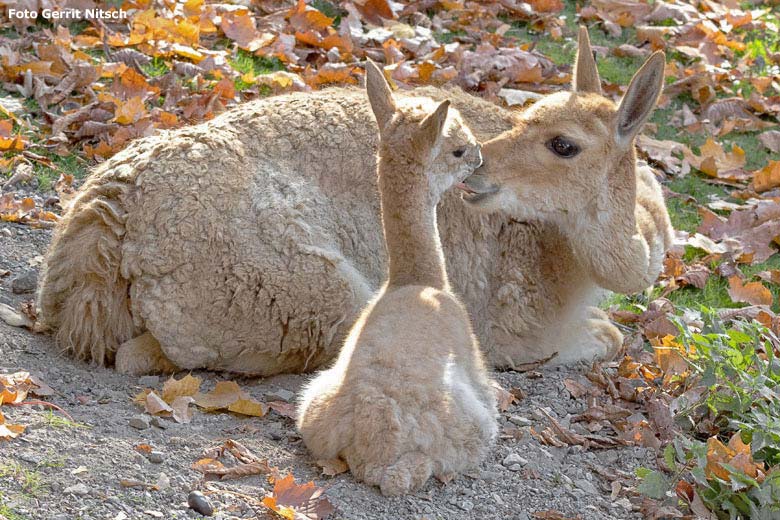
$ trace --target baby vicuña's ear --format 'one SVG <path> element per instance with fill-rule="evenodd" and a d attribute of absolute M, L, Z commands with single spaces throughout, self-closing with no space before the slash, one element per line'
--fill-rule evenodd
<path fill-rule="evenodd" d="M 615 126 L 615 138 L 617 143 L 622 146 L 628 146 L 640 130 L 653 111 L 663 89 L 665 60 L 665 54 L 659 50 L 649 57 L 632 79 L 618 109 Z"/>
<path fill-rule="evenodd" d="M 390 87 L 380 67 L 368 58 L 366 65 L 366 88 L 370 104 L 381 132 L 390 121 L 395 113 L 396 108 Z"/>
<path fill-rule="evenodd" d="M 578 40 L 578 49 L 574 67 L 573 82 L 573 90 L 576 92 L 589 92 L 601 94 L 601 83 L 594 55 L 590 43 L 588 32 L 586 26 L 580 26 Z"/>
<path fill-rule="evenodd" d="M 447 118 L 450 102 L 448 99 L 438 105 L 436 110 L 425 118 L 420 124 L 419 130 L 417 133 L 416 140 L 419 148 L 428 150 L 434 148 L 437 144 L 442 134 Z"/>

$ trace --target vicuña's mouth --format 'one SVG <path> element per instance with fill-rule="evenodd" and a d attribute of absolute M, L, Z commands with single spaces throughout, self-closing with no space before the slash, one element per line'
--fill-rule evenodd
<path fill-rule="evenodd" d="M 501 187 L 491 182 L 483 175 L 475 173 L 466 178 L 463 182 L 457 183 L 456 187 L 463 191 L 462 199 L 470 203 L 477 203 L 488 198 L 498 192 Z"/>

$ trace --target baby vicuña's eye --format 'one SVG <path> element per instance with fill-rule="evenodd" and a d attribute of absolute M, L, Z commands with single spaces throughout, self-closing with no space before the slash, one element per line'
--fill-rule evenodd
<path fill-rule="evenodd" d="M 465 147 L 461 147 L 453 151 L 453 155 L 457 158 L 459 158 L 463 156 L 465 152 Z"/>
<path fill-rule="evenodd" d="M 570 140 L 562 136 L 556 136 L 548 141 L 546 144 L 547 148 L 560 157 L 565 158 L 570 158 L 576 156 L 580 151 L 579 146 Z"/>

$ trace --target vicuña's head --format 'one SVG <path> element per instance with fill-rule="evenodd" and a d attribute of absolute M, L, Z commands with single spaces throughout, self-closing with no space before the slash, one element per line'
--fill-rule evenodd
<path fill-rule="evenodd" d="M 437 200 L 445 191 L 471 174 L 482 162 L 480 146 L 455 109 L 450 107 L 450 101 L 437 103 L 427 98 L 406 98 L 396 101 L 382 71 L 377 65 L 369 61 L 366 68 L 366 84 L 369 100 L 379 128 L 380 136 L 379 152 L 380 175 L 404 176 L 403 180 L 396 178 L 392 179 L 408 186 L 426 185 L 430 194 Z"/>
<path fill-rule="evenodd" d="M 653 53 L 633 77 L 626 93 L 618 106 L 602 95 L 600 80 L 586 29 L 581 26 L 572 91 L 556 93 L 545 97 L 519 115 L 515 128 L 483 144 L 484 164 L 460 186 L 467 188 L 463 198 L 475 208 L 487 211 L 505 211 L 520 219 L 535 219 L 558 222 L 571 218 L 578 219 L 585 215 L 597 216 L 627 197 L 619 195 L 634 194 L 636 180 L 634 139 L 654 109 L 663 87 L 665 57 L 662 52 Z"/>

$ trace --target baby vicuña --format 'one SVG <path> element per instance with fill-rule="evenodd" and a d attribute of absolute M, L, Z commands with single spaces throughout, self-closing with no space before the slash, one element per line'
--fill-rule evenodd
<path fill-rule="evenodd" d="M 383 227 L 390 267 L 386 283 L 352 328 L 334 366 L 316 376 L 302 392 L 297 425 L 308 448 L 316 459 L 343 458 L 356 478 L 379 487 L 384 495 L 398 495 L 420 488 L 432 474 L 443 480 L 480 463 L 497 432 L 495 395 L 465 308 L 450 290 L 436 224 L 436 206 L 442 194 L 482 163 L 479 145 L 454 109 L 449 108 L 449 100 L 437 105 L 428 98 L 406 98 L 396 103 L 380 69 L 371 62 L 367 68 L 367 93 L 381 133 L 377 167 Z"/>

